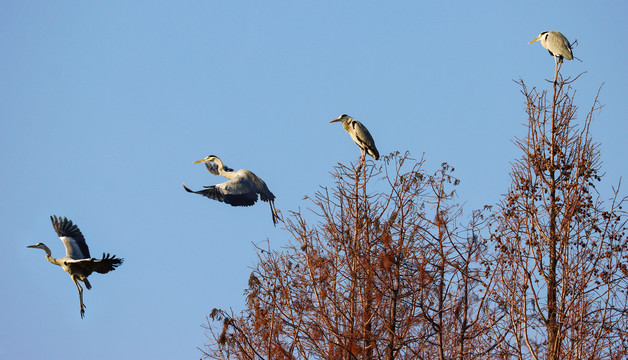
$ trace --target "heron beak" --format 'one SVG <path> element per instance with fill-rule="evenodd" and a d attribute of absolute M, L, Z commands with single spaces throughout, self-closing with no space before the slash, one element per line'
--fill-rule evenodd
<path fill-rule="evenodd" d="M 192 164 L 201 163 L 205 161 L 205 159 L 201 159 L 201 160 L 196 161 Z"/>
<path fill-rule="evenodd" d="M 538 37 L 530 41 L 529 44 L 530 44 L 536 41 L 540 40 L 541 36 L 538 36 Z"/>
<path fill-rule="evenodd" d="M 37 248 L 37 245 L 30 245 L 28 246 L 26 247 L 28 248 Z"/>
<path fill-rule="evenodd" d="M 329 122 L 332 123 L 337 122 L 342 120 L 340 118 L 336 118 L 338 119 L 335 119 Z"/>

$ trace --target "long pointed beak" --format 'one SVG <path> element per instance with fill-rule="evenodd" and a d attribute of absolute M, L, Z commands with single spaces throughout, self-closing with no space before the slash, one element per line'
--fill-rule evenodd
<path fill-rule="evenodd" d="M 28 248 L 37 248 L 37 245 L 30 245 L 28 246 L 26 247 Z"/>
<path fill-rule="evenodd" d="M 335 119 L 329 122 L 332 123 L 337 122 L 342 120 L 340 118 L 336 118 L 338 119 Z"/>
<path fill-rule="evenodd" d="M 534 43 L 532 42 L 538 41 L 541 37 L 542 36 L 538 36 L 538 37 L 530 41 L 529 44 Z"/>
<path fill-rule="evenodd" d="M 201 159 L 201 160 L 196 161 L 192 164 L 201 163 L 205 161 L 205 159 Z"/>

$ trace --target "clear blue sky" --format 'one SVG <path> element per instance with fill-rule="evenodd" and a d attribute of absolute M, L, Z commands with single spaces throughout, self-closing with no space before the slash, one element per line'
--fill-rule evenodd
<path fill-rule="evenodd" d="M 601 83 L 605 83 L 599 100 L 606 106 L 596 117 L 591 132 L 601 146 L 607 189 L 626 173 L 627 51 L 626 3 L 620 2 L 441 2 L 237 1 L 4 1 L 0 3 L 0 148 L 2 156 L 0 222 L 1 233 L 0 359 L 107 359 L 197 359 L 206 340 L 201 325 L 213 307 L 241 309 L 250 268 L 257 261 L 253 244 L 267 240 L 277 249 L 289 239 L 286 231 L 272 225 L 267 203 L 248 208 L 234 208 L 183 191 L 182 182 L 193 188 L 224 181 L 192 162 L 214 153 L 232 168 L 248 168 L 264 179 L 277 197 L 276 205 L 284 213 L 309 205 L 302 198 L 331 183 L 329 172 L 335 163 L 355 161 L 360 153 L 340 125 L 328 122 L 344 112 L 362 121 L 370 129 L 381 153 L 409 150 L 417 158 L 425 154 L 430 172 L 445 160 L 454 166 L 462 182 L 458 193 L 467 210 L 495 203 L 508 187 L 510 162 L 520 156 L 511 140 L 525 135 L 523 97 L 513 80 L 524 79 L 530 86 L 548 87 L 544 80 L 553 76 L 554 61 L 540 43 L 526 44 L 542 31 L 554 29 L 579 42 L 573 53 L 584 62 L 569 61 L 562 67 L 565 77 L 585 73 L 575 84 L 580 116 L 585 116 Z M 41 241 L 50 246 L 56 258 L 65 255 L 48 219 L 53 213 L 73 219 L 85 236 L 94 257 L 108 251 L 125 258 L 125 264 L 109 275 L 94 274 L 90 279 L 94 289 L 85 291 L 86 319 L 80 319 L 76 288 L 67 274 L 45 261 L 43 252 L 25 247 Z"/>

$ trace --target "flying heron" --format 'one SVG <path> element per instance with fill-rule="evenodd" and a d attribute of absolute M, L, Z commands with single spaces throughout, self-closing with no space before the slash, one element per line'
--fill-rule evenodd
<path fill-rule="evenodd" d="M 84 317 L 85 307 L 83 300 L 83 289 L 79 282 L 80 281 L 84 283 L 87 289 L 91 289 L 91 285 L 87 278 L 93 271 L 104 274 L 113 270 L 123 263 L 123 259 L 103 253 L 102 259 L 95 259 L 90 257 L 89 250 L 82 233 L 78 227 L 65 217 L 51 216 L 52 225 L 55 231 L 65 245 L 66 252 L 66 256 L 62 258 L 53 258 L 51 255 L 51 250 L 43 243 L 27 246 L 29 248 L 38 248 L 44 250 L 46 259 L 51 263 L 59 266 L 70 275 L 78 290 L 80 302 L 80 314 L 82 319 Z"/>
<path fill-rule="evenodd" d="M 548 50 L 550 54 L 554 57 L 555 61 L 562 63 L 563 59 L 571 60 L 573 59 L 573 55 L 571 46 L 569 42 L 563 34 L 557 31 L 552 30 L 542 32 L 539 36 L 529 42 L 529 44 L 539 40 L 541 41 L 541 45 Z"/>
<path fill-rule="evenodd" d="M 236 171 L 224 165 L 220 158 L 214 155 L 210 155 L 193 163 L 204 163 L 208 171 L 215 175 L 221 175 L 230 180 L 219 184 L 207 186 L 203 190 L 193 191 L 183 184 L 184 189 L 188 192 L 199 194 L 218 201 L 235 206 L 251 206 L 257 202 L 258 198 L 258 194 L 262 201 L 269 202 L 270 206 L 273 224 L 276 226 L 279 219 L 274 203 L 275 195 L 268 188 L 265 182 L 249 170 L 241 169 Z"/>
<path fill-rule="evenodd" d="M 376 160 L 379 160 L 379 153 L 375 145 L 375 143 L 371 135 L 367 129 L 363 124 L 347 115 L 345 114 L 329 122 L 332 123 L 341 121 L 343 127 L 349 134 L 355 143 L 360 147 L 363 160 L 365 157 L 366 152 Z"/>

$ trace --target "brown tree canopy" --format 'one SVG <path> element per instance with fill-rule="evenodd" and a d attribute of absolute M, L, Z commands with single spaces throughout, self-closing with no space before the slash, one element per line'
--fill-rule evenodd
<path fill-rule="evenodd" d="M 369 162 L 335 167 L 333 188 L 323 188 L 310 199 L 312 204 L 309 214 L 295 211 L 285 223 L 293 241 L 280 252 L 269 248 L 260 249 L 259 262 L 249 281 L 246 310 L 237 315 L 214 309 L 207 328 L 212 340 L 204 354 L 210 358 L 267 359 L 342 359 L 395 358 L 414 359 L 437 358 L 448 359 L 481 356 L 490 350 L 499 339 L 485 337 L 494 320 L 488 299 L 492 276 L 483 258 L 487 248 L 481 234 L 485 221 L 481 212 L 474 213 L 469 224 L 460 225 L 461 209 L 455 202 L 453 188 L 458 182 L 452 175 L 453 169 L 446 164 L 432 176 L 422 171 L 423 161 L 412 160 L 408 155 L 394 154 L 385 158 L 383 166 Z"/>
<path fill-rule="evenodd" d="M 558 66 L 551 91 L 529 90 L 521 80 L 527 115 L 526 135 L 515 142 L 523 155 L 512 164 L 511 185 L 498 206 L 464 215 L 454 190 L 458 183 L 448 163 L 430 175 L 424 169 L 424 161 L 411 159 L 408 154 L 393 153 L 379 162 L 363 161 L 333 168 L 333 186 L 323 187 L 309 199 L 309 209 L 292 212 L 284 224 L 291 239 L 285 248 L 259 247 L 258 263 L 249 279 L 244 310 L 238 313 L 214 308 L 205 327 L 210 341 L 202 351 L 206 358 L 235 359 L 623 359 L 628 357 L 628 242 L 625 215 L 618 187 L 605 202 L 595 189 L 601 178 L 599 146 L 592 141 L 588 128 L 599 105 L 597 101 L 579 125 L 571 81 L 560 78 Z"/>
<path fill-rule="evenodd" d="M 526 136 L 515 142 L 524 155 L 514 163 L 511 174 L 512 184 L 496 213 L 496 225 L 493 237 L 499 257 L 496 280 L 496 298 L 507 314 L 495 332 L 507 335 L 507 341 L 500 343 L 503 352 L 513 357 L 536 359 L 619 359 L 628 356 L 627 268 L 628 244 L 625 232 L 625 213 L 621 207 L 622 201 L 616 188 L 610 200 L 603 202 L 595 188 L 601 178 L 599 146 L 592 141 L 588 128 L 598 107 L 597 99 L 581 125 L 577 121 L 577 108 L 574 104 L 575 91 L 570 88 L 571 81 L 559 78 L 554 81 L 553 92 L 529 90 L 521 80 L 528 118 L 528 131 Z"/>

